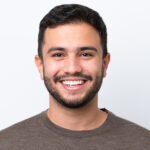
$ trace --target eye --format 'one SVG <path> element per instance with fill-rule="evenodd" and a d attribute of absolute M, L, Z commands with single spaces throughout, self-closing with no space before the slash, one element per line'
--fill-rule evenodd
<path fill-rule="evenodd" d="M 93 54 L 88 53 L 83 53 L 82 56 L 87 57 L 93 56 L 91 55 Z"/>
<path fill-rule="evenodd" d="M 60 57 L 64 55 L 61 53 L 55 53 L 57 54 L 53 54 L 52 57 Z"/>

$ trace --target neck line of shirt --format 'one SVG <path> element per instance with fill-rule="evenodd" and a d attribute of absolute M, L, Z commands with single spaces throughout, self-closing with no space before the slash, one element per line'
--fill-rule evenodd
<path fill-rule="evenodd" d="M 77 138 L 80 137 L 80 138 L 82 137 L 95 136 L 100 135 L 104 132 L 110 128 L 111 128 L 110 123 L 111 125 L 111 121 L 113 114 L 111 112 L 104 108 L 102 109 L 101 110 L 108 113 L 107 119 L 105 121 L 102 125 L 97 128 L 90 130 L 82 130 L 80 131 L 67 129 L 62 127 L 55 124 L 48 118 L 47 114 L 47 110 L 41 113 L 41 117 L 45 126 L 51 131 L 55 133 L 56 134 L 63 135 L 61 136 L 77 137 Z"/>

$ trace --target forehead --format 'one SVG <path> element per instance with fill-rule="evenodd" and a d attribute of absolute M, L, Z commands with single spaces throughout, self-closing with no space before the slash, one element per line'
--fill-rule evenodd
<path fill-rule="evenodd" d="M 86 23 L 69 23 L 71 24 L 60 25 L 54 28 L 47 28 L 45 31 L 43 46 L 43 51 L 44 49 L 48 49 L 51 47 L 59 46 L 60 47 L 73 48 L 83 46 L 88 46 L 101 47 L 100 37 L 98 32 L 95 28 L 90 25 Z"/>

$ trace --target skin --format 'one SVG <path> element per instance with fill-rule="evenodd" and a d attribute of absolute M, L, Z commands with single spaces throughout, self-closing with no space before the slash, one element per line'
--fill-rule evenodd
<path fill-rule="evenodd" d="M 107 69 L 110 60 L 110 56 L 109 52 L 103 59 L 103 54 L 100 37 L 98 33 L 92 26 L 85 23 L 71 23 L 73 24 L 60 25 L 54 28 L 47 28 L 45 32 L 43 46 L 42 50 L 43 54 L 43 62 L 37 54 L 35 57 L 35 62 L 41 76 L 41 79 L 44 80 L 44 76 L 49 78 L 52 86 L 58 91 L 61 96 L 69 102 L 81 101 L 85 96 L 94 83 L 97 75 L 102 75 L 102 68 L 103 70 L 103 77 L 105 77 Z M 90 102 L 83 106 L 75 109 L 66 107 L 57 102 L 55 98 L 51 95 L 49 96 L 50 100 L 50 106 L 47 112 L 47 114 L 50 120 L 57 125 L 67 129 L 80 131 L 81 130 L 91 130 L 96 128 L 102 125 L 105 121 L 107 117 L 107 113 L 104 112 L 98 108 L 98 94 L 97 92 Z M 55 82 L 54 77 L 68 74 L 71 75 L 63 79 L 67 80 L 70 79 L 72 80 L 80 77 L 73 76 L 76 72 L 87 75 L 92 77 L 92 80 L 87 80 L 85 85 L 75 91 L 69 90 L 64 88 L 60 82 Z M 83 51 L 81 51 L 81 47 L 92 47 Z M 56 47 L 63 48 L 63 51 L 58 50 Z M 53 48 L 55 48 L 55 51 L 49 51 Z M 97 50 L 92 50 L 94 47 Z"/>

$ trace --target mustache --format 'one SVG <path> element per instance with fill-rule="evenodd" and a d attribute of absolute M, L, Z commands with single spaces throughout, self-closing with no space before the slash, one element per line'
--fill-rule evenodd
<path fill-rule="evenodd" d="M 57 76 L 54 77 L 54 82 L 56 83 L 58 81 L 64 79 L 62 78 L 71 77 L 79 77 L 84 78 L 88 80 L 93 80 L 93 78 L 89 75 L 82 74 L 78 72 L 77 72 L 73 74 L 72 75 L 68 74 Z"/>

